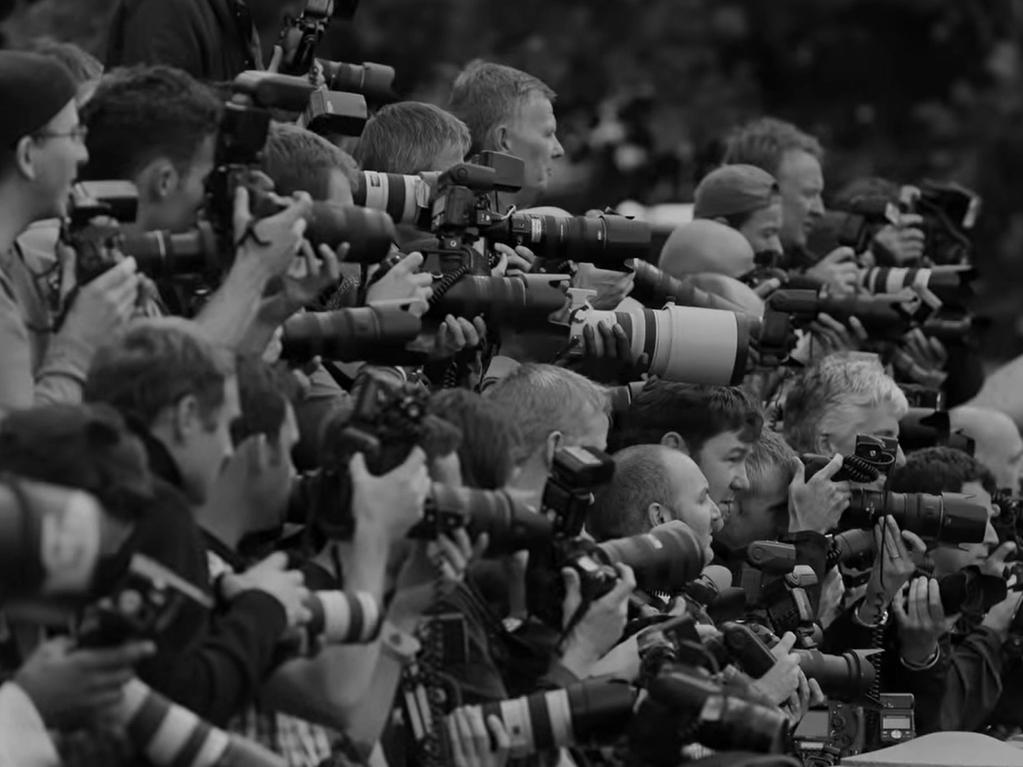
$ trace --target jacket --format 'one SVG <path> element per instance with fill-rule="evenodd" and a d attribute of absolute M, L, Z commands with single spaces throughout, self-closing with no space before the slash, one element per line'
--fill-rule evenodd
<path fill-rule="evenodd" d="M 243 71 L 262 68 L 262 54 L 249 11 L 242 0 L 119 0 L 112 19 L 106 57 L 106 68 L 139 64 L 162 64 L 184 70 L 199 80 L 218 82 L 230 81 Z"/>

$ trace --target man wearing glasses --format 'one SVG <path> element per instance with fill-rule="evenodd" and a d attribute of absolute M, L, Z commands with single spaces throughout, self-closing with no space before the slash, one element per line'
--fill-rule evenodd
<path fill-rule="evenodd" d="M 0 412 L 44 403 L 77 402 L 94 350 L 130 318 L 139 288 L 134 259 L 127 259 L 77 291 L 62 319 L 51 317 L 47 302 L 38 300 L 46 277 L 32 271 L 15 241 L 36 220 L 63 217 L 71 185 L 88 156 L 75 102 L 76 86 L 70 74 L 59 62 L 30 53 L 0 51 L 0 102 L 4 107 L 0 116 Z"/>

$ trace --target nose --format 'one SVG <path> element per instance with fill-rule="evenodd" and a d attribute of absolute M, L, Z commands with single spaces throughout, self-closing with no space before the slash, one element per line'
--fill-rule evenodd
<path fill-rule="evenodd" d="M 729 487 L 733 490 L 739 492 L 744 492 L 749 490 L 751 486 L 749 480 L 745 464 L 742 464 L 741 466 L 734 475 Z"/>
<path fill-rule="evenodd" d="M 783 252 L 783 247 L 779 235 L 775 235 L 768 239 L 766 243 L 766 249 L 775 251 L 779 253 Z"/>
<path fill-rule="evenodd" d="M 709 501 L 711 510 L 711 529 L 713 533 L 717 533 L 723 528 L 724 520 L 719 506 L 714 501 Z"/>
<path fill-rule="evenodd" d="M 565 154 L 563 147 L 557 137 L 555 135 L 551 155 L 552 159 L 557 159 L 561 157 Z"/>
<path fill-rule="evenodd" d="M 813 197 L 809 210 L 810 214 L 816 217 L 823 216 L 825 211 L 822 197 L 818 194 Z"/>
<path fill-rule="evenodd" d="M 987 524 L 985 532 L 984 543 L 989 545 L 993 548 L 998 545 L 999 541 L 996 531 L 990 521 Z"/>

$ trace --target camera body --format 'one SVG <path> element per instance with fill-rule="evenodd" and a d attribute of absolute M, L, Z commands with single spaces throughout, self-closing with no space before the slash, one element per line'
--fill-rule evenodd
<path fill-rule="evenodd" d="M 75 183 L 71 188 L 68 205 L 68 215 L 62 224 L 61 240 L 75 250 L 76 285 L 84 286 L 114 266 L 118 260 L 118 245 L 121 224 L 132 223 L 137 219 L 138 193 L 134 184 L 126 181 L 92 181 Z"/>
<path fill-rule="evenodd" d="M 85 610 L 77 639 L 79 646 L 98 647 L 116 646 L 132 639 L 155 639 L 172 623 L 186 602 L 193 602 L 208 610 L 213 608 L 212 600 L 203 592 L 154 560 L 139 554 L 133 554 L 126 572 L 117 585 L 107 594 Z"/>
<path fill-rule="evenodd" d="M 842 757 L 855 755 L 862 752 L 866 743 L 866 728 L 863 708 L 852 704 L 830 701 L 827 706 L 808 711 L 794 732 L 795 752 L 807 767 L 825 767 L 838 764 Z"/>
<path fill-rule="evenodd" d="M 778 635 L 790 630 L 797 636 L 799 647 L 815 648 L 821 631 L 815 621 L 815 613 L 806 588 L 817 585 L 817 575 L 810 566 L 796 563 L 796 549 L 794 545 L 775 541 L 755 541 L 747 547 L 746 559 L 741 574 L 741 585 L 746 596 L 746 604 L 749 617 L 764 624 Z"/>

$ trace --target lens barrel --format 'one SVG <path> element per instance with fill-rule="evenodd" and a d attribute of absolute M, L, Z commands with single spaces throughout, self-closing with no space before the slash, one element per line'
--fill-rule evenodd
<path fill-rule="evenodd" d="M 282 356 L 288 360 L 305 361 L 317 356 L 340 361 L 359 361 L 379 355 L 382 347 L 397 348 L 416 338 L 422 328 L 418 317 L 400 308 L 381 308 L 369 306 L 325 312 L 305 312 L 289 318 L 283 325 Z"/>
<path fill-rule="evenodd" d="M 648 533 L 605 541 L 598 546 L 612 564 L 625 564 L 633 569 L 638 587 L 645 591 L 680 592 L 685 585 L 699 576 L 705 564 L 703 548 L 690 527 L 678 519 L 658 526 Z"/>

